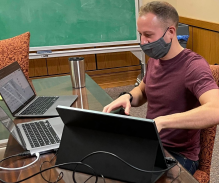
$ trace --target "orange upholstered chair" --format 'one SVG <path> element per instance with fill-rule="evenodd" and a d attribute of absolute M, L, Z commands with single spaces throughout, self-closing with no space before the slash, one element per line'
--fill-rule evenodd
<path fill-rule="evenodd" d="M 3 40 L 0 41 L 0 69 L 16 61 L 18 62 L 26 77 L 29 78 L 29 48 L 30 34 L 31 33 L 27 32 L 26 33 L 19 35 L 15 37 Z"/>
<path fill-rule="evenodd" d="M 217 125 L 215 125 L 215 126 L 204 129 L 201 130 L 201 142 L 200 140 L 201 146 L 201 150 L 199 156 L 199 165 L 198 169 L 194 174 L 193 176 L 201 183 L 208 183 L 210 180 L 210 172 L 212 156 L 215 138 Z M 214 78 L 218 86 L 219 84 L 219 65 L 210 65 L 211 70 Z"/>

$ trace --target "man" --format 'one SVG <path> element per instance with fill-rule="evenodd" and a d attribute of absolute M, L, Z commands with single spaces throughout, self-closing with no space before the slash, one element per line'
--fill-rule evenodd
<path fill-rule="evenodd" d="M 128 115 L 131 106 L 137 107 L 148 101 L 148 109 L 146 118 L 154 119 L 163 145 L 192 175 L 198 167 L 198 157 L 200 150 L 200 129 L 206 128 L 215 125 L 219 123 L 219 90 L 212 76 L 208 63 L 199 55 L 187 49 L 182 48 L 177 39 L 176 31 L 178 26 L 178 13 L 171 5 L 165 2 L 154 1 L 147 4 L 140 8 L 139 17 L 137 21 L 137 25 L 138 31 L 141 37 L 141 41 L 140 45 L 142 49 L 150 58 L 148 62 L 146 74 L 138 87 L 134 88 L 131 92 L 123 95 L 108 105 L 104 107 L 103 112 L 109 112 L 119 107 L 123 107 Z"/>

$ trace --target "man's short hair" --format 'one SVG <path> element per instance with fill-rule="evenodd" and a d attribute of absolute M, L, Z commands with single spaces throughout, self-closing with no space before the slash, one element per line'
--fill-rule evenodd
<path fill-rule="evenodd" d="M 144 15 L 148 13 L 152 13 L 157 16 L 158 20 L 160 19 L 165 29 L 173 24 L 176 28 L 177 30 L 178 26 L 179 18 L 178 14 L 176 10 L 173 6 L 166 2 L 162 1 L 153 1 L 141 6 L 139 13 L 139 17 Z"/>

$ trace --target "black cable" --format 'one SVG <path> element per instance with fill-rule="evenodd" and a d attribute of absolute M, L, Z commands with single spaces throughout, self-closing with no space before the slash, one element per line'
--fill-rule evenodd
<path fill-rule="evenodd" d="M 83 183 L 85 183 L 94 176 L 92 175 Z M 105 180 L 104 176 L 102 175 L 101 174 L 102 180 L 103 178 L 104 183 L 106 183 Z"/>
<path fill-rule="evenodd" d="M 92 175 L 87 179 L 86 180 L 84 183 L 85 183 L 94 176 Z"/>
<path fill-rule="evenodd" d="M 9 156 L 1 160 L 0 159 L 0 163 L 4 161 L 13 157 L 20 156 L 27 156 L 31 155 L 29 151 L 27 151 L 17 154 Z"/>
<path fill-rule="evenodd" d="M 67 162 L 69 163 L 64 163 L 56 165 L 53 166 L 43 170 L 32 175 L 28 177 L 18 181 L 14 182 L 7 182 L 1 179 L 0 180 L 1 182 L 6 183 L 19 183 L 29 179 L 41 173 L 51 169 L 54 168 L 61 166 L 73 164 L 86 166 L 87 167 L 93 170 L 93 171 L 95 175 L 96 179 L 95 183 L 97 183 L 98 179 L 98 177 L 94 169 L 90 166 L 84 163 L 80 162 Z"/>
<path fill-rule="evenodd" d="M 45 179 L 42 173 L 40 173 L 41 174 L 41 176 L 46 182 L 51 183 L 56 183 L 62 179 L 63 177 L 63 172 L 60 172 L 55 182 L 53 182 L 46 180 L 46 177 Z M 49 162 L 50 164 L 56 155 L 57 157 L 58 151 L 56 151 L 55 155 L 52 157 L 50 161 L 44 161 L 40 166 L 40 172 L 41 172 L 42 171 L 42 167 L 44 163 Z"/>
<path fill-rule="evenodd" d="M 179 171 L 178 176 L 174 178 L 171 182 L 172 183 L 180 176 L 181 172 L 181 168 L 177 163 L 178 168 L 179 166 Z"/>
<path fill-rule="evenodd" d="M 55 182 L 53 183 L 56 183 L 62 179 L 64 175 L 63 172 L 60 172 L 60 173 L 57 178 Z"/>
<path fill-rule="evenodd" d="M 61 166 L 73 164 L 76 164 L 76 166 L 73 172 L 73 179 L 75 183 L 76 183 L 75 176 L 75 170 L 78 165 L 81 165 L 86 166 L 91 169 L 92 169 L 96 177 L 95 183 L 97 183 L 98 179 L 97 173 L 95 171 L 91 166 L 81 162 L 83 161 L 89 157 L 93 155 L 100 154 L 107 154 L 112 156 L 118 159 L 130 167 L 136 170 L 147 173 L 156 173 L 163 172 L 167 171 L 176 165 L 178 164 L 175 162 L 167 168 L 162 170 L 154 171 L 150 171 L 141 169 L 134 166 L 130 164 L 118 156 L 112 153 L 103 151 L 95 151 L 97 152 L 93 152 L 87 155 L 79 162 L 72 162 L 64 163 L 56 165 L 53 166 L 40 171 L 24 179 L 20 180 L 16 182 L 11 182 L 14 183 L 19 183 L 31 178 L 35 176 L 53 168 L 55 168 Z M 30 155 L 30 152 L 28 150 L 27 152 L 21 153 L 7 157 L 0 161 L 1 162 L 12 157 L 19 156 L 25 156 Z M 63 175 L 62 171 L 57 178 L 56 182 L 57 182 L 62 179 Z M 177 178 L 179 177 L 181 170 L 180 166 L 180 171 L 178 175 L 173 181 Z M 9 183 L 10 182 L 5 182 L 4 180 L 0 179 L 1 182 L 5 183 Z M 89 180 L 89 179 L 94 176 L 90 176 L 85 182 Z M 105 182 L 103 175 L 101 175 L 101 176 Z M 57 155 L 55 154 L 51 160 L 50 161 Z M 167 160 L 170 161 L 171 158 Z M 61 179 L 60 177 L 61 175 Z"/>
<path fill-rule="evenodd" d="M 177 162 L 173 161 L 175 160 L 171 158 L 167 158 L 166 161 L 170 163 L 170 162 L 174 164 L 172 165 L 171 165 L 167 168 L 162 170 L 154 171 L 150 171 L 141 169 L 134 166 L 130 164 L 118 156 L 112 153 L 104 151 L 95 151 L 97 152 L 93 152 L 87 155 L 79 161 L 82 162 L 89 157 L 93 155 L 99 154 L 103 153 L 101 154 L 107 154 L 112 156 L 118 159 L 130 167 L 136 170 L 147 173 L 156 173 L 165 172 L 169 170 L 175 166 L 176 164 L 177 166 Z M 77 183 L 75 179 L 75 173 L 77 166 L 77 164 L 74 170 L 73 169 L 73 174 L 72 176 L 74 183 Z M 103 179 L 105 183 L 105 179 L 103 177 Z M 91 177 L 93 176 L 89 177 L 89 180 Z"/>
<path fill-rule="evenodd" d="M 154 171 L 144 170 L 136 167 L 130 164 L 118 156 L 112 153 L 104 151 L 95 151 L 97 152 L 93 152 L 85 156 L 85 157 L 80 160 L 80 162 L 82 162 L 89 157 L 96 154 L 102 154 L 100 153 L 105 154 L 107 154 L 113 156 L 121 161 L 132 168 L 139 171 L 147 173 L 158 173 L 167 171 L 176 165 L 178 164 L 175 162 L 174 163 L 174 164 L 165 169 L 161 170 Z"/>

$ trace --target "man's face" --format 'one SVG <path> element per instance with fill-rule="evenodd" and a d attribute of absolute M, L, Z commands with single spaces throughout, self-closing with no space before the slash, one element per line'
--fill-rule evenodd
<path fill-rule="evenodd" d="M 156 41 L 162 37 L 166 30 L 164 30 L 164 28 L 161 23 L 154 14 L 150 13 L 148 13 L 138 18 L 137 23 L 138 32 L 140 33 L 141 39 L 141 44 L 145 44 L 154 42 L 155 41 Z M 170 41 L 165 40 L 166 35 L 165 37 L 164 35 L 164 40 L 168 42 Z"/>

